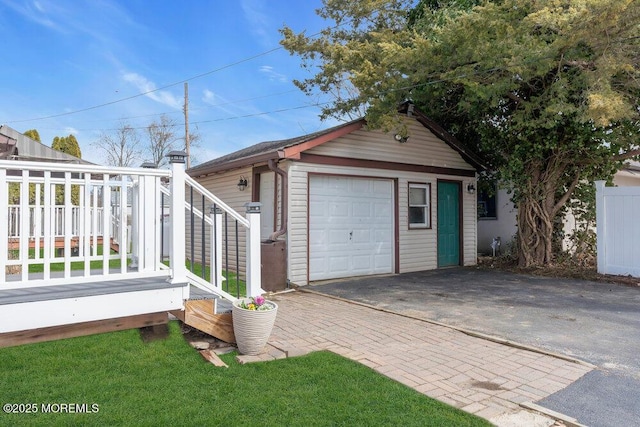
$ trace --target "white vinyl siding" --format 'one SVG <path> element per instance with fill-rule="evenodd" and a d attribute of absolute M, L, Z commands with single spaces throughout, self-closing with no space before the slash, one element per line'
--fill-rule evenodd
<path fill-rule="evenodd" d="M 429 183 L 434 190 L 438 179 L 459 180 L 464 190 L 469 182 L 476 182 L 474 177 L 456 177 L 449 175 L 423 174 L 423 173 L 323 165 L 298 162 L 288 162 L 290 211 L 289 216 L 288 248 L 289 266 L 288 275 L 292 283 L 299 285 L 308 285 L 308 220 L 309 216 L 308 205 L 308 173 L 346 175 L 384 179 L 397 179 L 398 199 L 398 227 L 399 253 L 395 255 L 399 257 L 399 273 L 433 269 L 437 268 L 437 215 L 432 215 L 431 229 L 409 229 L 408 220 L 408 194 L 409 182 Z M 463 213 L 464 265 L 474 265 L 476 261 L 475 196 L 464 191 L 462 199 Z M 435 212 L 437 208 L 436 191 L 431 191 L 431 209 Z"/>
<path fill-rule="evenodd" d="M 460 155 L 460 154 L 438 138 L 429 130 L 414 120 L 409 120 L 407 123 L 410 136 L 406 143 L 400 143 L 395 140 L 393 135 L 377 131 L 358 130 L 328 143 L 323 144 L 308 151 L 312 154 L 399 163 L 470 170 L 475 170 Z"/>

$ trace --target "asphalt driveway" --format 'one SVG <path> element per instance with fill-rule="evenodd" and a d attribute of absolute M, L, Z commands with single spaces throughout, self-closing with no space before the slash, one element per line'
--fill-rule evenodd
<path fill-rule="evenodd" d="M 530 276 L 471 268 L 452 268 L 390 276 L 355 279 L 312 285 L 313 290 L 398 312 L 505 339 L 555 353 L 562 354 L 592 363 L 600 368 L 562 391 L 538 403 L 550 409 L 567 414 L 590 426 L 640 426 L 640 287 L 632 287 L 588 281 Z"/>

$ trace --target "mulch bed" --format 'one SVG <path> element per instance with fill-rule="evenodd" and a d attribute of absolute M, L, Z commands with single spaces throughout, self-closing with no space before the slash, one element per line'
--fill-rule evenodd
<path fill-rule="evenodd" d="M 543 267 L 520 268 L 513 259 L 498 257 L 479 257 L 478 262 L 478 268 L 487 269 L 494 269 L 522 274 L 536 275 L 540 276 L 579 279 L 633 287 L 640 287 L 640 278 L 629 276 L 606 275 L 598 273 L 595 266 L 586 266 L 575 263 L 568 260 Z"/>

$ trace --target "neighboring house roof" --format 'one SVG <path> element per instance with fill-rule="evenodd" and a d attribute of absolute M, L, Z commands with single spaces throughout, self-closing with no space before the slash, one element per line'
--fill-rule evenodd
<path fill-rule="evenodd" d="M 632 172 L 640 172 L 640 161 L 635 161 L 631 160 L 624 164 L 624 165 L 621 170 L 626 170 Z"/>
<path fill-rule="evenodd" d="M 289 139 L 263 142 L 254 145 L 190 168 L 188 172 L 191 176 L 199 176 L 235 168 L 243 167 L 253 164 L 282 158 L 299 159 L 302 152 L 360 129 L 366 124 L 366 120 L 362 118 L 337 126 L 317 132 Z M 479 170 L 486 169 L 481 159 L 436 123 L 410 104 L 405 103 L 400 107 L 399 112 L 406 113 L 414 118 L 460 154 L 467 162 Z"/>
<path fill-rule="evenodd" d="M 7 159 L 11 157 L 15 151 L 16 140 L 6 135 L 0 134 L 0 159 Z"/>
<path fill-rule="evenodd" d="M 92 164 L 92 163 L 54 149 L 32 139 L 3 124 L 0 128 L 0 159 L 32 161 L 39 161 L 63 163 Z"/>

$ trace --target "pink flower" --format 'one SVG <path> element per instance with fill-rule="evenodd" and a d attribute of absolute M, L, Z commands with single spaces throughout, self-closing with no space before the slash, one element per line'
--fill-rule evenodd
<path fill-rule="evenodd" d="M 254 300 L 255 304 L 259 306 L 263 305 L 265 301 L 265 298 L 262 296 L 258 296 L 254 298 Z"/>

